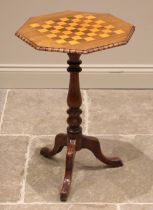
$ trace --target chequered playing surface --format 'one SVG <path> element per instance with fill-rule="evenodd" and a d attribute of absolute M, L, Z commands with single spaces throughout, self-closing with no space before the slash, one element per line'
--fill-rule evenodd
<path fill-rule="evenodd" d="M 66 44 L 75 45 L 79 44 L 83 42 L 90 42 L 95 40 L 104 39 L 109 38 L 107 37 L 112 37 L 112 38 L 120 35 L 126 32 L 123 29 L 117 28 L 113 25 L 101 19 L 98 19 L 96 16 L 92 15 L 76 14 L 78 15 L 67 16 L 55 19 L 51 19 L 40 23 L 38 22 L 33 23 L 29 25 L 31 28 L 40 34 L 42 34 L 52 40 L 58 44 L 62 44 L 62 45 Z"/>

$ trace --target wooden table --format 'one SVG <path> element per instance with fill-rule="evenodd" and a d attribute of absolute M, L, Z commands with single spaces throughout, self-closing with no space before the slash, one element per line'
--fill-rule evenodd
<path fill-rule="evenodd" d="M 96 158 L 112 167 L 118 167 L 123 165 L 122 161 L 117 157 L 107 157 L 102 153 L 99 141 L 96 137 L 88 136 L 82 134 L 82 128 L 80 125 L 82 121 L 80 115 L 82 111 L 80 107 L 82 103 L 79 80 L 79 73 L 82 70 L 80 66 L 81 62 L 80 58 L 81 54 L 85 54 L 118 46 L 128 43 L 135 29 L 134 26 L 124 21 L 109 14 L 102 14 L 89 12 L 71 11 L 66 11 L 42 16 L 31 17 L 26 22 L 15 34 L 24 41 L 36 49 L 39 50 L 54 52 L 63 52 L 68 54 L 69 58 L 67 62 L 69 65 L 67 70 L 70 74 L 69 91 L 68 89 L 67 103 L 69 107 L 67 111 L 68 115 L 67 121 L 68 125 L 67 129 L 67 133 L 61 133 L 56 135 L 53 150 L 46 147 L 42 148 L 40 152 L 44 157 L 49 158 L 58 153 L 62 150 L 64 146 L 67 146 L 66 163 L 65 175 L 62 188 L 60 194 L 61 201 L 66 201 L 70 190 L 75 153 L 83 148 L 87 148 L 94 154 Z"/>

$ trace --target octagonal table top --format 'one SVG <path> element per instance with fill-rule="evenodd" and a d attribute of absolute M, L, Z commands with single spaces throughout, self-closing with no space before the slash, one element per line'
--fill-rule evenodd
<path fill-rule="evenodd" d="M 37 16 L 29 18 L 25 23 L 15 34 L 17 36 L 24 41 L 33 47 L 38 50 L 49 51 L 84 54 L 106 49 L 126 44 L 130 39 L 135 29 L 135 27 L 127 22 L 116 17 L 110 14 L 100 13 L 87 12 L 77 11 L 65 11 L 61 12 L 53 13 L 41 16 Z"/>

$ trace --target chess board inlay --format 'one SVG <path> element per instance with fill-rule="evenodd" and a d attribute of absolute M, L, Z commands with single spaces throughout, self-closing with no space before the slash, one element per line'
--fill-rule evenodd
<path fill-rule="evenodd" d="M 63 45 L 67 43 L 71 45 L 76 45 L 82 42 L 89 42 L 93 41 L 97 39 L 105 39 L 111 36 L 111 37 L 119 35 L 125 33 L 125 31 L 120 28 L 118 28 L 113 25 L 108 23 L 108 22 L 98 18 L 92 15 L 83 15 L 80 14 L 72 16 L 67 16 L 62 18 L 58 18 L 54 20 L 49 20 L 45 21 L 41 24 L 36 22 L 31 24 L 30 23 L 30 27 L 44 36 L 45 36 L 53 40 L 58 44 L 62 44 Z"/>

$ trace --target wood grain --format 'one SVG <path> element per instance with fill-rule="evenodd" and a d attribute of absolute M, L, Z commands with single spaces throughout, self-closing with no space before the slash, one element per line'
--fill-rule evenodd
<path fill-rule="evenodd" d="M 110 14 L 104 14 L 88 12 L 74 11 L 65 11 L 41 16 L 33 17 L 29 18 L 26 22 L 15 34 L 21 39 L 33 47 L 38 50 L 51 51 L 55 51 L 69 53 L 75 53 L 82 54 L 89 53 L 110 48 L 125 44 L 129 41 L 135 29 L 134 26 Z"/>

